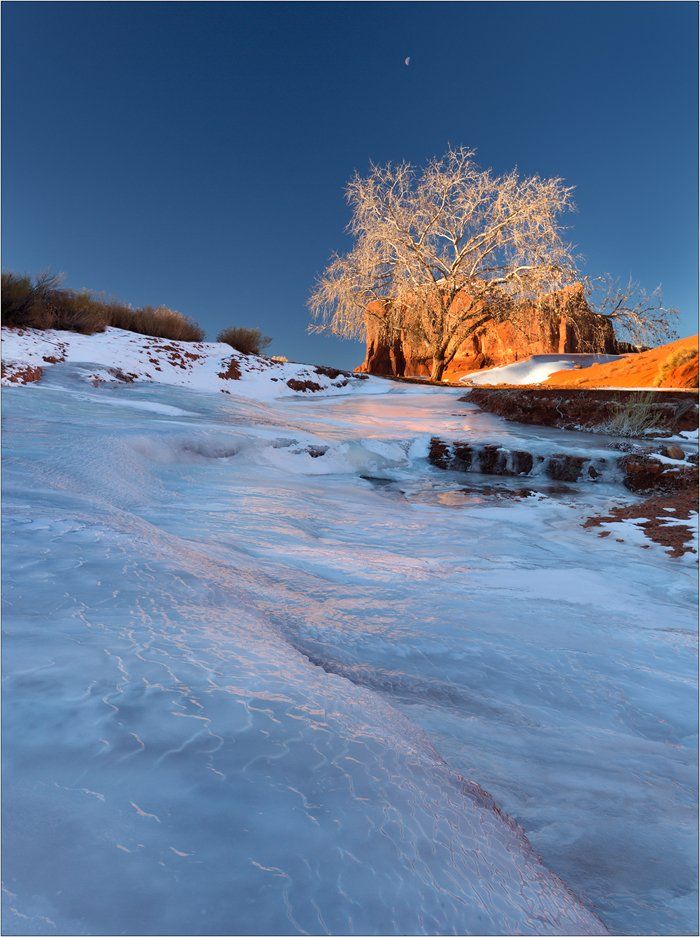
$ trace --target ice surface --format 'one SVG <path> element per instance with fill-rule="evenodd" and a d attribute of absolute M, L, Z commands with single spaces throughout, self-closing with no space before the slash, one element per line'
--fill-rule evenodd
<path fill-rule="evenodd" d="M 573 494 L 509 502 L 483 497 L 461 477 L 430 468 L 425 458 L 430 435 L 605 452 L 605 439 L 507 423 L 457 400 L 460 392 L 403 387 L 382 395 L 261 401 L 159 385 L 87 386 L 77 365 L 50 367 L 39 385 L 5 390 L 4 874 L 5 933 L 277 934 L 282 933 L 602 933 L 666 933 L 691 932 L 695 925 L 695 570 L 659 553 L 599 538 L 579 524 L 626 497 L 611 486 L 582 486 Z M 488 795 L 524 828 L 528 842 Z"/>

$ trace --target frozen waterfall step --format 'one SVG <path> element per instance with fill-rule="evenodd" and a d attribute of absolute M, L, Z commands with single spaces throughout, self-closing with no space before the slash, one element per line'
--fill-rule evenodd
<path fill-rule="evenodd" d="M 546 454 L 496 444 L 486 444 L 463 440 L 446 440 L 432 436 L 427 460 L 439 469 L 461 472 L 473 472 L 488 475 L 515 477 L 530 477 L 543 476 L 558 482 L 617 482 L 636 492 L 681 490 L 698 484 L 698 470 L 697 455 L 687 456 L 679 446 L 667 446 L 658 451 L 645 450 L 590 456 L 559 451 Z"/>

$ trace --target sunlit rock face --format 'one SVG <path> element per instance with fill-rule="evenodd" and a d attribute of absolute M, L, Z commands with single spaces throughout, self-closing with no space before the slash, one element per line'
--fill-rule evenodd
<path fill-rule="evenodd" d="M 466 340 L 444 373 L 445 380 L 456 379 L 466 373 L 483 368 L 502 366 L 535 354 L 594 353 L 618 354 L 633 350 L 629 345 L 617 341 L 609 321 L 588 309 L 582 284 L 575 284 L 558 292 L 544 306 L 521 309 L 516 321 L 491 322 Z M 372 303 L 366 313 L 367 343 L 365 361 L 357 370 L 375 374 L 402 376 L 430 376 L 432 357 L 427 345 L 402 332 L 389 335 L 383 326 L 385 315 L 381 303 Z M 458 308 L 469 302 L 468 296 L 454 300 Z"/>

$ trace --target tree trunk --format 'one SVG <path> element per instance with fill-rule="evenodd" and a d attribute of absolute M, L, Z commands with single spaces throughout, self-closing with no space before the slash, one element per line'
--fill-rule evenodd
<path fill-rule="evenodd" d="M 441 381 L 446 365 L 444 354 L 437 353 L 433 358 L 431 373 L 430 378 L 434 381 Z"/>

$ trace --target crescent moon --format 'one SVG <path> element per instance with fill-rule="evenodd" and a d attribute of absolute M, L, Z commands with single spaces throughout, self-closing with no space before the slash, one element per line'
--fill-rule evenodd
<path fill-rule="evenodd" d="M 410 66 L 411 60 L 410 56 L 409 56 L 405 58 L 404 63 L 406 66 Z"/>

